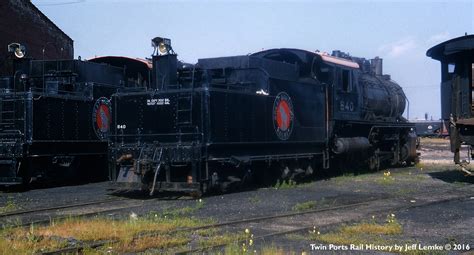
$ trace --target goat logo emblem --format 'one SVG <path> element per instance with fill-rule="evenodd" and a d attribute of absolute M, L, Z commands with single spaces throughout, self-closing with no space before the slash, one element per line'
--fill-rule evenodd
<path fill-rule="evenodd" d="M 273 117 L 274 127 L 276 134 L 280 140 L 287 140 L 290 136 L 293 128 L 294 116 L 293 107 L 291 99 L 288 94 L 284 92 L 280 92 L 276 97 L 274 102 L 273 109 Z"/>
<path fill-rule="evenodd" d="M 111 109 L 110 102 L 107 98 L 103 97 L 102 97 L 98 99 L 94 105 L 92 117 L 93 127 L 96 134 L 99 139 L 105 139 L 109 133 L 111 124 Z"/>

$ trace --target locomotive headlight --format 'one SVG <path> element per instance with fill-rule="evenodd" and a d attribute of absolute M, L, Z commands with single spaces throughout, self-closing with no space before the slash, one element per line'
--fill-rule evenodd
<path fill-rule="evenodd" d="M 163 42 L 161 43 L 160 43 L 158 47 L 158 50 L 161 56 L 162 55 L 168 54 L 169 50 L 167 46 L 167 44 L 166 46 Z"/>
<path fill-rule="evenodd" d="M 152 40 L 152 45 L 155 49 L 155 53 L 156 53 L 159 55 L 165 55 L 170 54 L 172 53 L 171 40 L 166 38 L 156 37 L 153 39 Z"/>
<path fill-rule="evenodd" d="M 16 58 L 20 59 L 24 57 L 25 57 L 26 53 L 26 48 L 25 46 L 18 43 L 12 43 L 8 45 L 8 52 L 13 54 Z"/>

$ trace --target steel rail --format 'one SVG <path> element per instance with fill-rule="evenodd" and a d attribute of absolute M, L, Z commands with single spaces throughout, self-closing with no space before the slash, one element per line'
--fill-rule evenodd
<path fill-rule="evenodd" d="M 67 219 L 72 217 L 83 218 L 97 216 L 101 215 L 105 213 L 118 212 L 124 210 L 140 207 L 142 207 L 144 202 L 143 200 L 134 200 L 123 198 L 118 199 L 111 199 L 107 202 L 126 201 L 137 202 L 138 204 L 131 205 L 127 205 L 123 207 L 118 208 L 97 210 L 91 212 L 81 213 L 73 213 L 65 215 L 54 216 L 52 217 L 50 216 L 44 219 L 31 221 L 22 222 L 21 224 L 12 224 L 13 227 L 28 227 L 32 225 L 45 225 L 51 223 L 52 221 L 59 220 Z M 154 198 L 145 201 L 156 201 L 164 199 L 163 197 Z M 90 203 L 90 205 L 101 204 L 98 200 L 96 203 Z M 66 205 L 64 209 L 73 208 L 77 206 L 68 207 Z M 184 196 L 178 196 L 173 199 L 179 199 Z M 50 209 L 49 207 L 44 209 Z M 86 204 L 88 203 L 83 203 Z M 49 210 L 44 210 L 47 211 Z"/>
<path fill-rule="evenodd" d="M 13 216 L 21 215 L 40 212 L 58 210 L 79 207 L 92 205 L 106 203 L 127 200 L 124 198 L 119 198 L 117 199 L 110 199 L 98 200 L 90 202 L 79 203 L 66 205 L 54 206 L 50 207 L 46 207 L 34 209 L 18 210 L 10 212 L 2 213 L 0 215 L 0 219 L 3 218 Z"/>

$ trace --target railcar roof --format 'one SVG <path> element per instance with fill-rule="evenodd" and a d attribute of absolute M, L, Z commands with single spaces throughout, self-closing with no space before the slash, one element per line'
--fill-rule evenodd
<path fill-rule="evenodd" d="M 461 52 L 468 51 L 474 51 L 474 35 L 464 35 L 466 36 L 457 37 L 441 43 L 429 49 L 426 53 L 427 56 L 440 61 L 444 60 L 450 56 Z"/>

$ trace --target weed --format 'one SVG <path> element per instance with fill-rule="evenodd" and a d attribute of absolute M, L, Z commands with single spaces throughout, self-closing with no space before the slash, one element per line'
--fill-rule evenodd
<path fill-rule="evenodd" d="M 16 229 L 12 229 L 8 228 L 4 229 L 0 232 L 0 254 L 10 255 L 11 254 L 31 254 L 35 252 L 43 252 L 64 247 L 67 245 L 65 242 L 59 240 L 41 236 L 36 234 L 34 230 Z"/>
<path fill-rule="evenodd" d="M 351 181 L 356 177 L 354 174 L 355 173 L 343 173 L 343 175 L 332 178 L 334 180 L 338 182 Z"/>
<path fill-rule="evenodd" d="M 424 145 L 427 144 L 440 144 L 449 145 L 449 139 L 437 138 L 426 138 L 424 137 L 420 139 L 420 144 Z"/>
<path fill-rule="evenodd" d="M 420 162 L 419 162 L 415 164 L 415 166 L 417 169 L 424 170 L 422 169 L 426 167 L 424 163 Z"/>
<path fill-rule="evenodd" d="M 351 225 L 343 226 L 336 231 L 322 234 L 318 232 L 310 231 L 309 239 L 314 240 L 318 240 L 327 243 L 346 245 L 358 243 L 371 243 L 383 245 L 388 243 L 387 236 L 394 235 L 400 235 L 402 232 L 402 227 L 395 218 L 395 215 L 392 214 L 387 217 L 385 224 L 375 223 L 375 217 L 373 217 L 371 222 L 364 222 Z"/>
<path fill-rule="evenodd" d="M 181 228 L 194 227 L 209 224 L 210 220 L 203 220 L 190 217 L 183 217 L 177 212 L 171 217 L 155 214 L 151 214 L 140 217 L 139 216 L 126 220 L 116 220 L 98 217 L 90 219 L 71 218 L 55 222 L 54 220 L 49 226 L 32 226 L 28 229 L 18 227 L 16 228 L 3 229 L 0 233 L 0 254 L 23 254 L 40 252 L 63 247 L 68 244 L 63 241 L 72 238 L 81 242 L 106 241 L 108 240 L 116 242 L 110 246 L 114 253 L 119 253 L 139 251 L 143 251 L 152 247 L 165 248 L 171 246 L 183 245 L 189 242 L 190 238 L 183 234 L 167 235 L 168 232 Z M 147 232 L 154 232 L 163 233 L 151 236 L 147 236 L 136 238 L 138 235 Z"/>
<path fill-rule="evenodd" d="M 15 203 L 15 202 L 12 197 L 8 197 L 6 202 L 4 206 L 0 207 L 0 213 L 5 213 L 17 210 L 18 208 L 18 207 Z"/>
<path fill-rule="evenodd" d="M 136 239 L 130 240 L 126 242 L 121 242 L 114 244 L 109 247 L 108 251 L 113 254 L 118 253 L 120 254 L 125 253 L 129 253 L 142 252 L 152 248 L 155 249 L 162 249 L 166 248 L 186 245 L 191 239 L 182 234 L 178 234 L 172 236 L 166 235 L 148 236 Z"/>
<path fill-rule="evenodd" d="M 245 239 L 246 236 L 242 234 L 238 233 L 237 234 L 233 233 L 220 233 L 216 231 L 212 231 L 214 232 L 209 233 L 211 232 L 203 233 L 197 232 L 199 245 L 201 247 L 206 247 L 218 245 L 227 243 L 238 242 Z"/>
<path fill-rule="evenodd" d="M 295 252 L 286 252 L 285 250 L 274 245 L 269 245 L 271 246 L 265 246 L 261 248 L 259 254 L 266 255 L 293 255 L 297 253 Z"/>
<path fill-rule="evenodd" d="M 380 177 L 376 179 L 376 183 L 380 184 L 381 185 L 390 185 L 395 183 L 395 178 L 392 176 L 383 174 L 385 175 L 382 177 Z"/>
<path fill-rule="evenodd" d="M 231 244 L 226 246 L 225 249 L 224 253 L 220 253 L 218 254 L 233 255 L 247 255 L 251 254 L 272 255 L 295 255 L 298 253 L 294 252 L 288 252 L 281 248 L 280 248 L 273 244 L 264 246 L 258 249 L 252 249 L 244 251 L 243 252 L 242 246 L 239 245 L 239 243 L 235 242 Z"/>
<path fill-rule="evenodd" d="M 294 233 L 289 234 L 285 235 L 286 238 L 290 240 L 303 241 L 307 241 L 309 239 L 307 235 L 298 234 Z"/>
<path fill-rule="evenodd" d="M 292 209 L 294 211 L 304 211 L 308 210 L 313 209 L 316 207 L 316 201 L 309 201 L 302 203 L 298 203 L 293 206 Z"/>
<path fill-rule="evenodd" d="M 198 210 L 202 209 L 204 207 L 205 203 L 202 199 L 198 199 L 196 202 L 195 209 Z"/>
<path fill-rule="evenodd" d="M 274 186 L 275 189 L 287 189 L 294 188 L 298 185 L 297 184 L 294 180 L 289 180 L 287 181 L 278 181 Z"/>
<path fill-rule="evenodd" d="M 171 209 L 169 208 L 165 209 L 162 213 L 155 212 L 149 213 L 152 215 L 158 215 L 154 217 L 160 216 L 166 218 L 173 218 L 185 216 L 189 215 L 196 211 L 202 209 L 206 203 L 201 199 L 197 200 L 196 199 L 196 203 L 193 207 L 187 206 L 189 207 L 183 207 Z"/>
<path fill-rule="evenodd" d="M 259 195 L 255 195 L 249 198 L 249 202 L 254 203 L 252 204 L 256 204 L 260 202 L 261 201 L 259 197 L 257 196 Z"/>
<path fill-rule="evenodd" d="M 386 222 L 382 224 L 376 223 L 374 215 L 371 221 L 367 222 L 363 222 L 351 225 L 346 225 L 339 228 L 336 231 L 327 233 L 321 233 L 314 227 L 307 235 L 297 234 L 287 235 L 288 239 L 299 240 L 317 240 L 326 243 L 345 245 L 361 243 L 388 244 L 386 236 L 399 235 L 403 232 L 402 227 L 395 218 L 395 215 L 392 214 L 387 216 Z"/>

